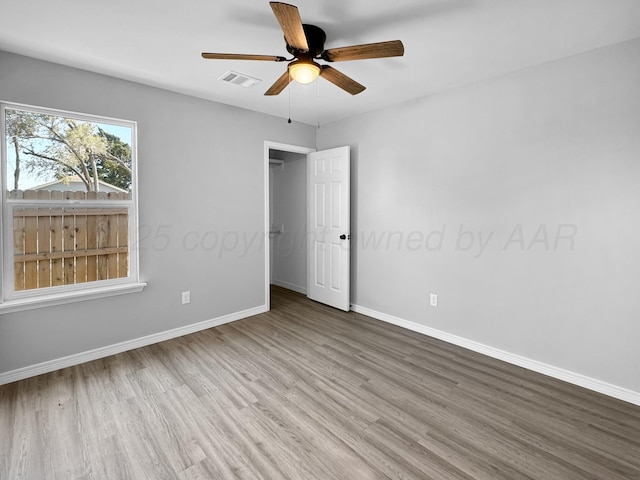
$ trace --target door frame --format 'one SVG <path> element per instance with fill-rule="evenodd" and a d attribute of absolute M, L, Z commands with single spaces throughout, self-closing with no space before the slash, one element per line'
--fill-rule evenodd
<path fill-rule="evenodd" d="M 264 279 L 265 285 L 265 306 L 267 311 L 270 310 L 270 274 L 271 262 L 270 258 L 271 242 L 269 233 L 270 229 L 270 185 L 269 162 L 269 150 L 273 149 L 292 153 L 307 154 L 317 151 L 315 148 L 269 141 L 264 141 L 264 148 L 264 217 L 265 275 Z"/>

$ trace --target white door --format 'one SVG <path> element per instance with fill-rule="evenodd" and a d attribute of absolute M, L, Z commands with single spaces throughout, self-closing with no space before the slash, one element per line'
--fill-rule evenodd
<path fill-rule="evenodd" d="M 307 294 L 310 299 L 347 311 L 350 309 L 350 154 L 349 146 L 310 153 L 307 158 L 307 202 L 308 214 L 307 267 L 308 273 Z"/>

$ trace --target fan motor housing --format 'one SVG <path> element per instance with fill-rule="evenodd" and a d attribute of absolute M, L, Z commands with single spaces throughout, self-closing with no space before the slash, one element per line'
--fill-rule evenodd
<path fill-rule="evenodd" d="M 326 34 L 323 29 L 314 25 L 306 24 L 302 24 L 309 49 L 307 52 L 297 49 L 287 44 L 286 45 L 287 51 L 297 58 L 314 58 L 319 56 L 324 50 L 324 44 L 326 40 Z"/>

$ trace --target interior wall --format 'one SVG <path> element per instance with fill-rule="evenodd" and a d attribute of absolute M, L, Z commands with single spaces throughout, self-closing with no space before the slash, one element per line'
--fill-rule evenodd
<path fill-rule="evenodd" d="M 306 208 L 307 194 L 306 155 L 289 152 L 274 152 L 273 158 L 279 158 L 284 162 L 282 166 L 271 167 L 272 175 L 271 192 L 273 196 L 272 213 L 272 224 L 277 229 L 282 226 L 281 233 L 271 235 L 271 239 L 273 248 L 271 270 L 273 284 L 285 287 L 306 294 L 307 280 L 307 248 L 306 243 L 307 221 L 307 212 Z"/>
<path fill-rule="evenodd" d="M 285 120 L 109 77 L 0 51 L 0 99 L 8 101 L 138 121 L 140 255 L 140 278 L 149 286 L 141 293 L 0 315 L 0 374 L 17 369 L 248 310 L 265 306 L 264 217 L 264 140 L 314 147 L 316 128 L 298 123 L 287 124 Z M 181 291 L 191 291 L 191 304 L 182 306 Z"/>
<path fill-rule="evenodd" d="M 636 40 L 471 85 L 418 101 L 323 126 L 317 133 L 317 148 L 352 145 L 352 294 L 354 303 L 640 392 L 637 371 L 640 310 L 633 297 L 640 287 L 637 212 L 640 198 L 636 185 L 639 171 L 640 83 L 640 42 Z M 0 99 L 138 121 L 140 167 L 141 279 L 150 285 L 140 293 L 0 316 L 0 373 L 264 305 L 264 247 L 254 234 L 264 229 L 264 139 L 312 147 L 316 142 L 316 129 L 276 118 L 0 51 Z M 180 291 L 191 290 L 192 304 L 180 306 Z M 439 293 L 439 308 L 428 307 L 428 292 Z"/>
<path fill-rule="evenodd" d="M 435 96 L 326 125 L 318 130 L 318 150 L 341 145 L 352 145 L 354 211 L 352 219 L 352 303 L 640 393 L 640 347 L 640 303 L 636 300 L 640 287 L 640 223 L 637 218 L 640 205 L 640 158 L 640 40 L 634 40 L 456 89 Z M 439 307 L 429 307 L 430 292 L 438 294 Z"/>

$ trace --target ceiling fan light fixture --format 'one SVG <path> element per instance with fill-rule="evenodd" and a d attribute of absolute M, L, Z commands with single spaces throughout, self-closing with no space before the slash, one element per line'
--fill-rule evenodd
<path fill-rule="evenodd" d="M 290 63 L 288 67 L 291 78 L 297 82 L 303 84 L 307 84 L 311 83 L 318 78 L 321 70 L 320 66 L 313 61 L 301 59 Z"/>
<path fill-rule="evenodd" d="M 350 94 L 355 95 L 364 91 L 365 87 L 330 65 L 319 65 L 313 60 L 322 60 L 330 63 L 352 60 L 371 59 L 404 56 L 404 46 L 400 40 L 395 40 L 327 49 L 325 49 L 326 33 L 322 28 L 311 24 L 303 24 L 297 6 L 271 0 L 270 6 L 284 34 L 286 49 L 294 58 L 287 59 L 283 56 L 202 52 L 201 56 L 206 59 L 227 60 L 251 60 L 277 62 L 288 62 L 287 68 L 263 95 L 270 96 L 278 95 L 293 81 L 302 84 L 310 84 L 320 76 Z"/>

